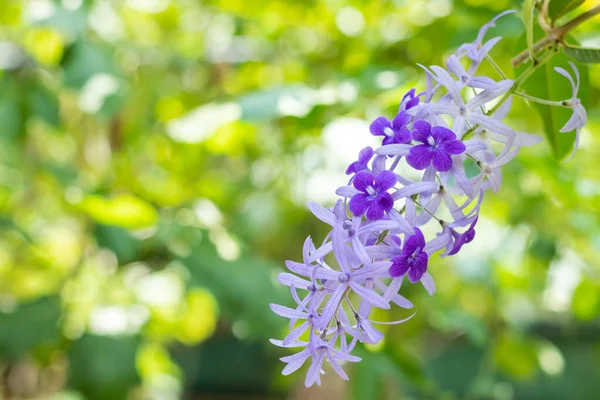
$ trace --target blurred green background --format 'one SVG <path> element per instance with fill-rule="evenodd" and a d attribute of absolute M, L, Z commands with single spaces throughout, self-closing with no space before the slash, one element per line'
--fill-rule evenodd
<path fill-rule="evenodd" d="M 375 143 L 367 124 L 381 113 L 392 117 L 404 92 L 414 86 L 424 90 L 423 74 L 414 63 L 437 64 L 461 43 L 474 40 L 480 26 L 502 10 L 522 7 L 519 0 L 387 0 L 383 1 L 295 0 L 1 0 L 0 9 L 0 398 L 7 399 L 362 399 L 596 399 L 600 389 L 600 169 L 596 158 L 600 150 L 600 64 L 586 69 L 582 99 L 590 117 L 577 154 L 569 164 L 555 162 L 548 141 L 526 149 L 505 168 L 502 191 L 486 196 L 475 240 L 456 257 L 434 260 L 429 267 L 439 289 L 433 298 L 419 285 L 403 285 L 404 295 L 414 301 L 418 314 L 405 325 L 385 327 L 385 343 L 356 350 L 364 361 L 349 368 L 351 379 L 347 384 L 328 372 L 322 388 L 303 389 L 303 370 L 290 377 L 280 376 L 284 351 L 269 344 L 267 338 L 284 336 L 287 322 L 271 313 L 267 304 L 289 302 L 289 293 L 274 280 L 286 259 L 300 260 L 302 244 L 307 234 L 320 241 L 328 231 L 304 206 L 310 200 L 332 205 L 336 187 L 348 182 L 343 172 L 361 148 Z M 523 25 L 515 15 L 503 19 L 491 34 L 506 36 L 492 54 L 511 77 L 510 58 L 522 50 Z M 516 100 L 508 122 L 517 129 L 543 135 L 542 119 L 524 102 Z M 600 48 L 600 18 L 595 18 L 574 32 L 579 42 Z M 405 309 L 375 315 L 380 321 L 407 317 Z M 555 101 L 571 96 L 567 93 L 550 92 Z M 566 66 L 565 58 L 557 55 L 552 64 Z M 561 114 L 558 128 L 569 118 Z M 549 81 L 565 79 L 553 73 Z M 496 78 L 492 68 L 482 70 Z M 588 0 L 582 9 L 597 4 Z"/>

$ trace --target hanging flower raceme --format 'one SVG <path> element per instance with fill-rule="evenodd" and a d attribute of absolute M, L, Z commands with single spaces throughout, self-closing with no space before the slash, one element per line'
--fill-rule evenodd
<path fill-rule="evenodd" d="M 484 26 L 474 42 L 462 46 L 447 61 L 448 71 L 436 65 L 425 69 L 426 91 L 418 94 L 413 88 L 402 98 L 397 115 L 391 121 L 381 115 L 370 124 L 370 134 L 382 137 L 382 146 L 376 149 L 365 147 L 345 171 L 351 177 L 348 185 L 339 187 L 336 191 L 340 198 L 334 208 L 328 209 L 314 203 L 307 204 L 315 216 L 330 226 L 332 230 L 318 248 L 309 236 L 305 242 L 302 262 L 287 261 L 286 265 L 290 271 L 279 274 L 278 281 L 290 289 L 295 306 L 271 305 L 273 312 L 290 320 L 290 333 L 282 340 L 271 340 L 276 346 L 301 349 L 297 353 L 280 359 L 287 364 L 282 374 L 294 373 L 311 358 L 305 381 L 306 387 L 318 383 L 327 363 L 342 379 L 349 379 L 341 366 L 345 362 L 359 362 L 359 358 L 351 354 L 357 343 L 379 343 L 384 337 L 375 325 L 401 323 L 411 318 L 413 314 L 400 321 L 378 322 L 369 318 L 372 307 L 389 310 L 392 304 L 408 309 L 414 305 L 399 293 L 405 278 L 411 285 L 420 282 L 431 296 L 436 290 L 431 273 L 434 253 L 443 257 L 455 255 L 476 238 L 476 228 L 484 191 L 490 188 L 497 192 L 501 184 L 500 167 L 514 159 L 521 146 L 537 143 L 536 136 L 515 131 L 503 122 L 513 101 L 506 93 L 513 88 L 514 81 L 476 75 L 477 68 L 486 60 L 493 62 L 489 53 L 501 38 L 496 37 L 485 42 L 485 35 L 498 18 L 510 13 L 506 11 Z M 577 79 L 573 80 L 565 70 L 557 69 L 573 86 L 573 97 L 557 105 L 573 108 L 573 115 L 562 130 L 580 130 L 585 123 L 585 111 L 577 97 L 579 82 L 577 70 L 572 66 Z M 414 181 L 396 172 L 401 164 L 408 165 L 421 180 Z M 468 176 L 465 167 L 467 160 L 479 167 L 479 172 Z M 492 108 L 487 104 L 499 101 L 503 104 Z M 297 292 L 306 293 L 302 299 Z"/>

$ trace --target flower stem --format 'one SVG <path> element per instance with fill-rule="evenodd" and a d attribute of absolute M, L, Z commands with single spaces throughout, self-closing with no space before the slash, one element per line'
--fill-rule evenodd
<path fill-rule="evenodd" d="M 534 102 L 551 106 L 555 106 L 568 107 L 564 102 L 558 101 L 553 101 L 541 99 L 536 97 L 525 94 L 526 93 L 515 92 L 514 95 L 518 96 L 527 100 Z"/>

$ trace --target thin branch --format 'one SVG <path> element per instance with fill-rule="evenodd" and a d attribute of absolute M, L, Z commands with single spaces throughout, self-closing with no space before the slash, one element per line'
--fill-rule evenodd
<path fill-rule="evenodd" d="M 572 20 L 563 25 L 553 29 L 547 33 L 549 34 L 541 39 L 533 45 L 533 53 L 536 53 L 542 49 L 554 43 L 561 41 L 564 35 L 583 23 L 596 15 L 600 14 L 600 5 L 598 5 L 585 12 Z M 529 59 L 529 50 L 526 49 L 513 58 L 512 61 L 513 66 L 521 64 Z"/>

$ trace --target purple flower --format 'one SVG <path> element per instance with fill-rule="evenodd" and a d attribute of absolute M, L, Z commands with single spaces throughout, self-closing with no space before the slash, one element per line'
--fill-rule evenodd
<path fill-rule="evenodd" d="M 367 164 L 371 159 L 373 155 L 374 151 L 371 147 L 366 147 L 359 152 L 358 160 L 350 164 L 346 170 L 346 174 L 349 175 L 367 169 Z"/>
<path fill-rule="evenodd" d="M 420 101 L 420 96 L 423 94 L 415 95 L 415 90 L 413 87 L 411 90 L 404 95 L 400 104 L 400 111 L 404 111 L 412 108 L 418 105 Z"/>
<path fill-rule="evenodd" d="M 356 174 L 353 181 L 354 186 L 360 193 L 355 194 L 351 199 L 349 203 L 349 210 L 356 216 L 360 216 L 366 213 L 367 218 L 371 220 L 378 220 L 383 218 L 385 212 L 389 211 L 393 208 L 394 202 L 393 198 L 387 191 L 395 185 L 397 181 L 396 175 L 390 171 L 384 170 L 379 173 L 373 181 L 373 174 L 367 171 L 361 171 Z"/>
<path fill-rule="evenodd" d="M 372 122 L 370 126 L 370 133 L 376 136 L 384 136 L 383 145 L 393 144 L 397 143 L 401 144 L 410 142 L 411 139 L 409 130 L 405 126 L 409 121 L 411 117 L 403 112 L 399 112 L 393 120 L 394 121 L 389 121 L 386 117 L 382 116 L 379 117 Z"/>
<path fill-rule="evenodd" d="M 416 121 L 413 125 L 412 138 L 416 141 L 423 143 L 412 148 L 406 158 L 409 165 L 416 169 L 421 170 L 425 169 L 432 164 L 436 170 L 442 172 L 449 171 L 452 167 L 452 160 L 451 155 L 455 155 L 463 153 L 466 149 L 465 145 L 461 141 L 456 139 L 456 135 L 449 129 L 439 126 L 432 127 L 427 121 Z"/>
<path fill-rule="evenodd" d="M 453 230 L 455 229 L 451 229 L 451 233 L 455 240 L 452 248 L 448 255 L 453 255 L 458 253 L 461 249 L 464 244 L 471 242 L 474 238 L 476 232 L 474 228 L 477 222 L 478 217 L 476 217 L 465 232 L 460 234 Z"/>
<path fill-rule="evenodd" d="M 408 272 L 409 280 L 414 283 L 420 280 L 427 270 L 428 255 L 424 250 L 426 244 L 425 239 L 421 231 L 417 228 L 415 228 L 415 234 L 411 236 L 406 240 L 400 256 L 392 258 L 392 263 L 389 272 L 392 277 L 397 277 L 402 276 Z"/>

